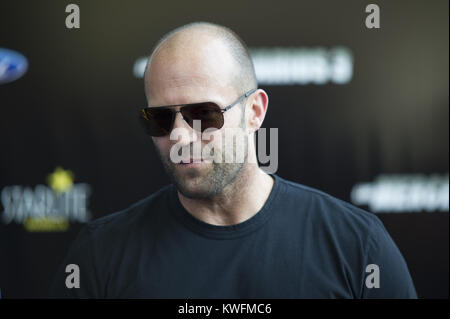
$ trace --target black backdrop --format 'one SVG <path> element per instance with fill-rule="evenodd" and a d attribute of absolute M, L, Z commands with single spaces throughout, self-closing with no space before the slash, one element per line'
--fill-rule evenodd
<path fill-rule="evenodd" d="M 352 80 L 347 84 L 261 86 L 269 93 L 270 103 L 264 126 L 279 128 L 279 162 L 277 174 L 285 178 L 323 190 L 349 202 L 352 188 L 356 183 L 372 181 L 381 174 L 448 174 L 449 147 L 448 1 L 376 1 L 381 10 L 381 29 L 368 29 L 364 26 L 366 1 L 94 1 L 74 1 L 81 10 L 81 28 L 68 30 L 65 26 L 67 1 L 0 1 L 0 47 L 12 49 L 26 55 L 30 69 L 20 80 L 0 86 L 0 188 L 15 185 L 34 187 L 46 183 L 47 176 L 59 166 L 74 172 L 75 183 L 90 184 L 89 209 L 94 219 L 124 208 L 168 183 L 150 140 L 136 123 L 136 110 L 145 104 L 142 81 L 133 75 L 132 68 L 136 59 L 147 54 L 158 38 L 171 29 L 192 21 L 208 21 L 226 25 L 240 34 L 250 47 L 325 47 L 345 46 L 351 50 L 354 60 Z M 66 232 L 28 232 L 21 223 L 0 223 L 0 287 L 3 298 L 44 297 L 55 269 L 83 224 L 74 221 Z M 420 298 L 448 298 L 448 212 L 411 212 L 378 214 L 406 258 Z"/>

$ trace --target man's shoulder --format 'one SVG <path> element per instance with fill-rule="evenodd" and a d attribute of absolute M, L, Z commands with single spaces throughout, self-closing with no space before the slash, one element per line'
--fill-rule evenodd
<path fill-rule="evenodd" d="M 150 220 L 158 215 L 163 210 L 166 208 L 166 197 L 171 190 L 172 185 L 167 185 L 154 193 L 136 202 L 124 209 L 105 216 L 101 217 L 89 222 L 86 226 L 89 231 L 93 231 L 106 229 L 115 230 L 127 230 L 131 227 L 142 224 L 146 220 Z"/>
<path fill-rule="evenodd" d="M 321 220 L 341 224 L 346 224 L 350 223 L 357 224 L 358 229 L 362 227 L 367 229 L 382 226 L 381 220 L 374 214 L 364 210 L 352 204 L 331 195 L 323 191 L 295 182 L 286 180 L 279 177 L 280 181 L 285 187 L 285 197 L 282 203 L 289 203 L 293 207 L 297 207 L 303 213 L 309 214 L 315 220 Z"/>

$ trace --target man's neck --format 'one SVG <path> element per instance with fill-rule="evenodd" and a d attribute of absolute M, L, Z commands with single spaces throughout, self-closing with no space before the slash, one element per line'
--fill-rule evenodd
<path fill-rule="evenodd" d="M 225 187 L 224 191 L 220 194 L 210 199 L 192 199 L 184 196 L 178 192 L 178 196 L 182 205 L 190 214 L 206 223 L 210 224 L 223 226 L 237 224 L 245 221 L 254 215 L 263 207 L 271 192 L 274 182 L 273 178 L 268 175 L 255 165 L 249 169 L 241 171 L 234 181 Z"/>

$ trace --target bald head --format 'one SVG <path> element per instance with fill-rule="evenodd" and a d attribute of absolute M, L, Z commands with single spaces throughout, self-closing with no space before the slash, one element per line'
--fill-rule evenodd
<path fill-rule="evenodd" d="M 164 35 L 155 46 L 150 56 L 145 72 L 145 91 L 149 102 L 154 99 L 158 100 L 158 94 L 168 86 L 173 88 L 188 85 L 198 85 L 206 89 L 210 85 L 226 86 L 234 88 L 237 95 L 241 94 L 257 87 L 257 83 L 253 64 L 247 47 L 237 34 L 225 27 L 211 23 L 201 22 L 195 22 L 178 28 Z"/>

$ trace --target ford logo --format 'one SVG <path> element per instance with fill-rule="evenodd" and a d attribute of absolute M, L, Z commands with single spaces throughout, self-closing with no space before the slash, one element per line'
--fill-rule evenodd
<path fill-rule="evenodd" d="M 19 78 L 24 75 L 28 67 L 28 63 L 26 58 L 21 54 L 17 52 L 8 49 L 0 48 L 0 84 L 11 82 Z"/>

